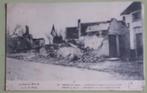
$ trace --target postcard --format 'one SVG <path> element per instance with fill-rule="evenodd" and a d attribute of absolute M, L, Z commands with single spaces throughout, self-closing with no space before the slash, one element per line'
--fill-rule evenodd
<path fill-rule="evenodd" d="M 139 1 L 119 2 L 113 1 L 115 2 L 75 2 L 53 3 L 7 3 L 6 6 L 6 90 L 107 90 L 142 91 L 144 88 L 144 47 L 143 39 L 144 27 L 144 17 L 143 4 Z"/>

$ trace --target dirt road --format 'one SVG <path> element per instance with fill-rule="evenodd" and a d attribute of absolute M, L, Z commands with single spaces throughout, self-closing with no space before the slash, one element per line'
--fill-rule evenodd
<path fill-rule="evenodd" d="M 102 72 L 90 70 L 77 68 L 71 67 L 67 67 L 55 65 L 49 64 L 37 63 L 33 62 L 25 61 L 9 58 L 7 58 L 7 69 L 6 73 L 7 77 L 7 80 L 110 80 L 114 79 L 115 80 L 119 78 L 111 74 L 106 72 Z"/>

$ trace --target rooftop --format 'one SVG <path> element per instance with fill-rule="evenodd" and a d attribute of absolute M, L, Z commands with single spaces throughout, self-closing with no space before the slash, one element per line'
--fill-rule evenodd
<path fill-rule="evenodd" d="M 127 7 L 121 14 L 122 15 L 130 14 L 132 12 L 139 10 L 141 10 L 141 2 L 137 1 L 134 2 Z"/>

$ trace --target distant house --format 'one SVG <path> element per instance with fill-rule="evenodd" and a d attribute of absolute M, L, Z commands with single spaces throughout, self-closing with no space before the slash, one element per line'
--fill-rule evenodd
<path fill-rule="evenodd" d="M 36 38 L 34 39 L 33 37 L 32 42 L 33 40 L 32 49 L 34 49 L 36 53 L 38 53 L 42 52 L 41 50 L 40 52 L 41 48 L 45 47 L 45 39 L 43 38 Z"/>
<path fill-rule="evenodd" d="M 37 38 L 33 39 L 33 48 L 40 48 L 44 46 L 45 46 L 45 39 L 43 38 Z"/>
<path fill-rule="evenodd" d="M 13 53 L 16 52 L 16 53 L 19 52 L 27 52 L 33 49 L 37 50 L 39 53 L 40 48 L 42 48 L 45 44 L 45 39 L 43 38 L 33 38 L 32 34 L 30 34 L 29 27 L 30 26 L 25 25 L 27 26 L 18 26 L 16 27 L 20 29 L 15 29 L 15 33 L 14 33 L 8 37 L 7 38 L 7 52 Z"/>
<path fill-rule="evenodd" d="M 79 37 L 78 28 L 76 27 L 67 27 L 66 30 L 66 39 L 70 40 L 73 39 L 78 39 Z"/>
<path fill-rule="evenodd" d="M 113 19 L 109 21 L 99 22 L 92 22 L 82 23 L 81 20 L 78 20 L 78 25 L 77 27 L 73 27 L 68 28 L 73 30 L 69 30 L 67 29 L 68 34 L 66 34 L 68 38 L 66 39 L 80 39 L 78 40 L 83 42 L 85 48 L 89 48 L 97 50 L 98 55 L 104 55 L 112 57 L 122 57 L 127 56 L 125 55 L 130 53 L 128 53 L 129 47 L 129 35 L 128 30 L 125 23 L 123 21 L 119 21 L 115 19 Z M 75 34 L 74 38 L 72 37 L 71 37 L 75 32 L 74 36 Z"/>
<path fill-rule="evenodd" d="M 121 14 L 121 17 L 122 15 L 124 21 L 127 25 L 129 30 L 130 36 L 130 47 L 131 51 L 130 53 L 131 57 L 143 58 L 143 19 L 141 2 L 138 2 L 136 1 L 134 2 L 127 7 Z"/>

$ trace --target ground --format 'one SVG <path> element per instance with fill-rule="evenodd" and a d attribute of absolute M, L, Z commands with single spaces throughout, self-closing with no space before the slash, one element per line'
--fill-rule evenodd
<path fill-rule="evenodd" d="M 100 80 L 113 79 L 117 79 L 117 78 L 110 74 L 105 72 L 94 71 L 85 69 L 74 68 L 69 67 L 65 67 L 57 65 L 50 64 L 34 63 L 35 62 L 22 61 L 10 58 L 7 58 L 7 80 L 58 80 L 56 81 L 61 80 Z"/>
<path fill-rule="evenodd" d="M 118 60 L 120 61 L 109 61 L 107 60 L 102 62 L 90 63 L 81 63 L 74 61 L 68 62 L 70 61 L 59 59 L 48 58 L 34 57 L 34 58 L 30 60 L 30 57 L 29 59 L 25 59 L 8 57 L 7 58 L 6 74 L 7 80 L 78 80 L 76 79 L 81 80 L 140 80 L 144 79 L 143 76 L 143 63 L 138 61 L 139 62 L 125 62 Z"/>

